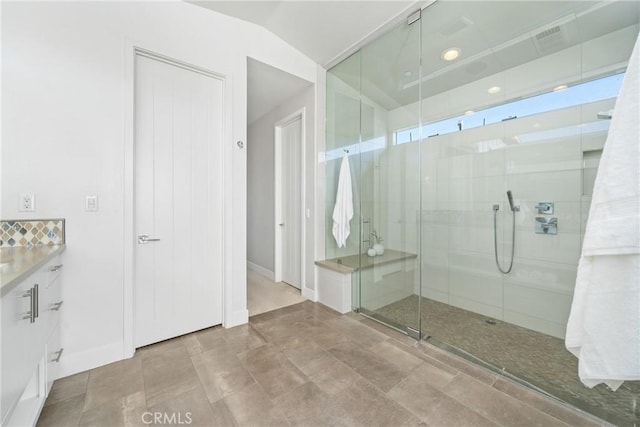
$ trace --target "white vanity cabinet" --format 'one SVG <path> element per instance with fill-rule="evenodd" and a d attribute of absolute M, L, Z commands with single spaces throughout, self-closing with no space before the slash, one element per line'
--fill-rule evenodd
<path fill-rule="evenodd" d="M 52 258 L 36 271 L 25 278 L 9 292 L 2 296 L 1 377 L 1 426 L 31 426 L 35 424 L 56 374 L 56 366 L 62 354 L 59 344 L 59 314 L 63 306 L 61 298 L 61 276 L 62 264 L 60 254 Z"/>

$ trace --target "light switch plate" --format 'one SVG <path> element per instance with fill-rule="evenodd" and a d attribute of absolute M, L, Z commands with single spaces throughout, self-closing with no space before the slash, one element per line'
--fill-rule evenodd
<path fill-rule="evenodd" d="M 85 211 L 90 211 L 88 212 L 94 211 L 98 211 L 98 196 L 96 195 L 87 195 L 85 201 Z"/>

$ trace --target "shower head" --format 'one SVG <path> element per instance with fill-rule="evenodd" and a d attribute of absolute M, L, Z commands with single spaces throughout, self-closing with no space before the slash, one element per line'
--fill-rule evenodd
<path fill-rule="evenodd" d="M 511 211 L 514 212 L 519 211 L 519 206 L 514 205 L 512 194 L 511 190 L 507 190 L 507 195 Z"/>

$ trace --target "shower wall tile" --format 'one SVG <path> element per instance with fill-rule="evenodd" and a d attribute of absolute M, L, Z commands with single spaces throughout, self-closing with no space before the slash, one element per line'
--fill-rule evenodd
<path fill-rule="evenodd" d="M 493 229 L 488 227 L 478 228 L 451 226 L 449 236 L 449 247 L 450 251 L 461 250 L 466 250 L 475 252 L 481 254 L 493 254 L 494 249 L 493 246 Z M 497 243 L 501 244 L 502 239 Z"/>
<path fill-rule="evenodd" d="M 449 245 L 449 224 L 436 223 L 425 221 L 422 226 L 422 236 L 421 240 L 422 250 L 427 253 L 437 252 L 446 255 L 446 251 Z"/>
<path fill-rule="evenodd" d="M 572 300 L 572 295 L 563 294 L 537 288 L 522 286 L 512 281 L 506 280 L 504 291 L 504 306 L 505 310 L 521 313 L 521 314 L 542 319 L 560 324 L 566 324 Z"/>
<path fill-rule="evenodd" d="M 450 202 L 494 202 L 502 199 L 504 191 L 504 178 L 501 176 L 491 176 L 489 177 L 481 177 L 450 179 L 449 186 L 448 198 Z"/>
<path fill-rule="evenodd" d="M 433 288 L 429 286 L 422 286 L 422 297 L 423 297 L 440 302 L 447 304 L 449 303 L 449 293 Z"/>
<path fill-rule="evenodd" d="M 426 289 L 446 295 L 449 293 L 449 270 L 447 262 L 442 263 L 437 260 L 429 260 L 427 261 L 423 261 L 422 266 L 421 282 L 423 293 Z"/>
<path fill-rule="evenodd" d="M 568 137 L 564 137 L 538 143 L 525 144 L 509 146 L 505 151 L 507 170 L 509 174 L 522 174 L 571 170 L 580 170 L 582 166 L 582 159 L 581 138 L 579 134 Z M 574 126 L 579 132 L 579 125 Z"/>
<path fill-rule="evenodd" d="M 515 285 L 541 289 L 547 291 L 570 296 L 573 295 L 577 271 L 575 264 L 567 264 L 552 262 L 540 261 L 516 257 L 514 261 L 514 267 L 511 273 L 505 279 L 505 283 Z"/>
<path fill-rule="evenodd" d="M 553 201 L 568 201 L 577 202 L 581 201 L 582 179 L 582 170 L 574 170 L 572 171 L 549 172 L 539 173 L 517 174 L 507 175 L 506 184 L 506 188 L 512 190 L 514 197 L 524 200 Z"/>
<path fill-rule="evenodd" d="M 582 202 L 558 202 L 550 199 L 540 200 L 518 200 L 520 207 L 520 211 L 517 215 L 516 223 L 518 232 L 526 233 L 527 232 L 534 233 L 535 218 L 540 217 L 549 218 L 554 217 L 558 218 L 559 230 L 563 234 L 567 232 L 572 233 L 581 232 L 582 212 Z M 535 206 L 541 202 L 554 202 L 554 213 L 551 215 L 539 214 Z"/>
<path fill-rule="evenodd" d="M 535 234 L 532 232 L 516 232 L 516 256 L 531 260 L 544 261 L 567 264 L 576 266 L 579 258 L 581 241 L 579 232 L 562 232 L 560 223 L 558 235 Z M 509 241 L 504 244 L 504 251 L 507 252 L 511 250 L 511 242 Z"/>
<path fill-rule="evenodd" d="M 438 174 L 438 158 L 423 156 L 421 167 L 421 191 L 423 207 L 426 209 L 436 209 L 438 206 L 437 202 L 438 190 L 438 185 L 446 185 L 446 180 L 440 184 Z"/>
<path fill-rule="evenodd" d="M 451 184 L 448 177 L 448 167 L 442 167 L 439 164 L 437 187 L 437 200 L 435 208 L 441 210 L 448 210 L 450 203 L 450 196 L 451 198 L 450 190 Z"/>
<path fill-rule="evenodd" d="M 561 324 L 521 313 L 504 309 L 504 321 L 520 326 L 537 331 L 562 339 L 564 339 L 566 332 L 566 324 Z"/>
<path fill-rule="evenodd" d="M 483 303 L 498 306 L 502 306 L 502 278 L 495 268 L 495 263 L 493 254 L 475 254 L 471 252 L 459 253 L 450 252 L 449 269 L 449 290 L 452 295 L 464 296 Z"/>
<path fill-rule="evenodd" d="M 496 306 L 482 303 L 472 299 L 461 296 L 450 294 L 448 303 L 456 307 L 460 308 L 480 314 L 489 317 L 502 320 L 503 318 L 503 310 L 502 306 Z"/>
<path fill-rule="evenodd" d="M 417 241 L 417 231 L 416 212 L 418 208 L 418 204 L 408 203 L 401 203 L 397 202 L 377 203 L 377 208 L 372 227 L 381 235 L 384 240 L 382 244 L 388 247 L 406 252 L 417 253 L 418 242 Z"/>
<path fill-rule="evenodd" d="M 490 150 L 486 152 L 481 152 L 482 147 L 478 145 L 482 142 L 476 142 L 471 146 L 466 148 L 469 154 L 455 156 L 450 158 L 450 178 L 471 178 L 493 176 L 502 176 L 504 173 L 504 150 Z"/>
<path fill-rule="evenodd" d="M 459 210 L 451 210 L 449 225 L 449 246 L 450 250 L 470 251 L 486 254 L 493 253 L 493 241 L 494 237 L 493 224 L 493 212 L 489 204 L 464 204 L 460 203 L 455 205 Z M 498 213 L 497 230 L 498 243 L 501 245 L 504 237 L 503 230 L 506 224 L 511 224 L 511 217 L 500 212 Z M 474 210 L 472 206 L 478 206 Z"/>
<path fill-rule="evenodd" d="M 481 272 L 470 269 L 462 268 L 450 267 L 449 272 L 449 292 L 451 297 L 455 296 L 461 299 L 468 299 L 487 306 L 497 307 L 502 308 L 503 285 L 501 279 L 495 277 L 482 275 Z"/>

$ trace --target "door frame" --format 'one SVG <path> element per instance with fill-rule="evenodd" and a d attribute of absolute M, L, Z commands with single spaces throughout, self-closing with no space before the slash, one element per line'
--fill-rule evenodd
<path fill-rule="evenodd" d="M 300 240 L 301 244 L 300 261 L 300 290 L 303 294 L 306 287 L 305 277 L 306 277 L 305 265 L 306 253 L 306 228 L 305 214 L 306 192 L 306 167 L 305 163 L 306 143 L 306 124 L 305 120 L 306 108 L 302 108 L 286 116 L 274 124 L 274 214 L 274 281 L 278 282 L 282 281 L 282 237 L 280 231 L 279 223 L 282 213 L 281 204 L 282 206 L 282 167 L 281 162 L 282 156 L 282 129 L 296 120 L 300 119 L 300 143 L 301 145 L 299 162 L 301 166 L 300 170 L 301 180 L 301 202 L 298 208 L 300 220 Z"/>
<path fill-rule="evenodd" d="M 223 212 L 222 261 L 222 316 L 223 326 L 234 326 L 241 323 L 241 319 L 235 319 L 232 307 L 232 267 L 231 263 L 232 243 L 232 231 L 228 231 L 232 223 L 233 190 L 227 187 L 233 182 L 231 165 L 233 161 L 232 142 L 232 117 L 233 107 L 231 93 L 233 84 L 230 70 L 223 69 L 227 74 L 216 72 L 188 61 L 177 59 L 182 54 L 172 55 L 161 53 L 162 49 L 147 48 L 132 40 L 126 38 L 124 53 L 124 146 L 124 178 L 123 189 L 124 199 L 123 244 L 123 329 L 122 358 L 131 358 L 135 352 L 135 280 L 136 250 L 135 209 L 135 138 L 136 128 L 135 103 L 136 55 L 140 54 L 161 61 L 215 77 L 221 80 L 223 89 L 222 136 L 220 154 L 223 158 L 222 165 L 222 186 L 221 197 L 226 207 Z"/>

